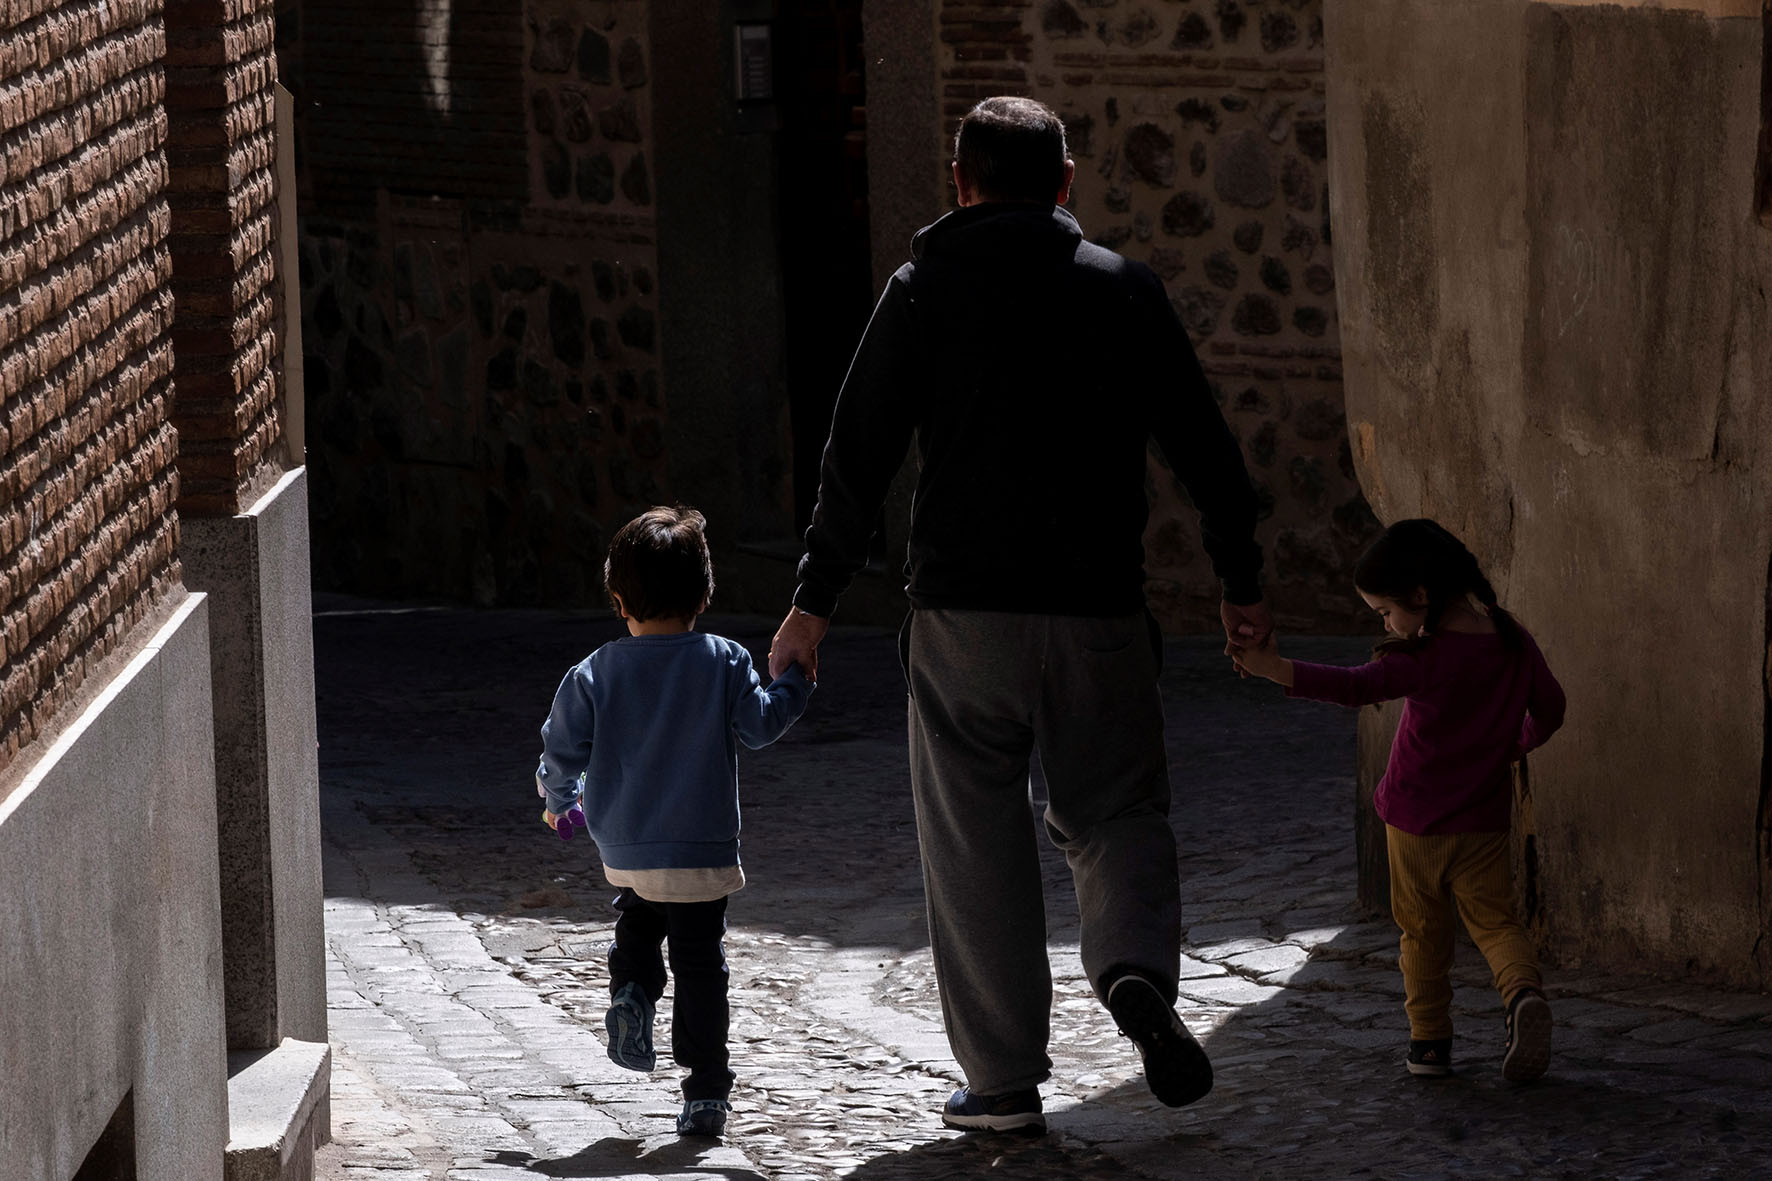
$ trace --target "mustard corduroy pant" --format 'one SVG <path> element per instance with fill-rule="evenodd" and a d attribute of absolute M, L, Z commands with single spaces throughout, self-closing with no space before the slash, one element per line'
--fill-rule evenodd
<path fill-rule="evenodd" d="M 1506 1003 L 1520 990 L 1542 988 L 1536 953 L 1515 911 L 1507 832 L 1416 835 L 1386 825 L 1393 917 L 1401 929 L 1400 954 L 1412 1040 L 1438 1040 L 1452 1037 L 1450 970 L 1454 959 L 1455 910 L 1493 972 L 1495 986 Z"/>

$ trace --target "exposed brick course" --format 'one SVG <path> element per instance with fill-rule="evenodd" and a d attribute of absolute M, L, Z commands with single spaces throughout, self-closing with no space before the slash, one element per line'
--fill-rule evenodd
<path fill-rule="evenodd" d="M 180 315 L 173 335 L 180 393 L 172 414 L 180 433 L 181 512 L 203 515 L 236 513 L 279 464 L 281 366 L 278 339 L 283 293 L 276 263 L 274 88 L 278 77 L 272 0 L 166 0 L 166 106 L 171 113 L 167 144 L 172 222 L 169 243 Z M 219 371 L 229 374 L 225 384 L 211 380 Z"/>
<path fill-rule="evenodd" d="M 416 177 L 450 196 L 521 201 L 528 193 L 521 67 L 528 57 L 523 4 L 515 0 L 301 0 L 298 31 L 279 58 L 288 88 L 307 99 L 298 108 L 298 132 L 306 165 L 303 205 L 333 215 L 373 216 L 376 191 L 388 187 L 409 192 Z"/>
<path fill-rule="evenodd" d="M 166 199 L 164 32 L 154 0 L 92 0 L 82 3 L 18 0 L 0 7 L 0 415 L 0 768 L 37 736 L 134 625 L 151 613 L 177 582 L 175 500 L 177 437 L 168 420 L 172 376 L 171 211 Z"/>

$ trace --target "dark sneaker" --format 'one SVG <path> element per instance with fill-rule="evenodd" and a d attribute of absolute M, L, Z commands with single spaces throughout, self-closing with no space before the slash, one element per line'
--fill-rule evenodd
<path fill-rule="evenodd" d="M 942 1121 L 945 1126 L 959 1130 L 1009 1132 L 1028 1135 L 1041 1135 L 1047 1130 L 1039 1090 L 1032 1089 L 1000 1095 L 978 1095 L 965 1087 L 951 1095 L 943 1111 Z"/>
<path fill-rule="evenodd" d="M 717 1137 L 722 1135 L 731 1107 L 728 1101 L 711 1099 L 687 1100 L 677 1119 L 677 1131 L 679 1135 L 691 1135 Z"/>
<path fill-rule="evenodd" d="M 1106 1005 L 1119 1030 L 1139 1048 L 1149 1089 L 1161 1103 L 1173 1107 L 1185 1106 L 1205 1096 L 1213 1086 L 1213 1071 L 1206 1053 L 1152 983 L 1140 976 L 1128 975 L 1117 979 L 1109 988 Z"/>
<path fill-rule="evenodd" d="M 630 982 L 614 993 L 605 1017 L 609 1058 L 620 1066 L 639 1072 L 652 1072 L 657 1065 L 652 1036 L 654 1006 L 637 983 Z"/>
<path fill-rule="evenodd" d="M 1502 1067 L 1503 1076 L 1508 1082 L 1521 1083 L 1533 1081 L 1544 1075 L 1550 1063 L 1553 1021 L 1550 1008 L 1544 994 L 1532 989 L 1525 989 L 1516 994 L 1511 1003 L 1507 1019 L 1508 1040 Z"/>
<path fill-rule="evenodd" d="M 1411 1039 L 1405 1064 L 1410 1074 L 1423 1077 L 1443 1077 L 1452 1073 L 1451 1057 L 1452 1039 L 1420 1040 Z"/>

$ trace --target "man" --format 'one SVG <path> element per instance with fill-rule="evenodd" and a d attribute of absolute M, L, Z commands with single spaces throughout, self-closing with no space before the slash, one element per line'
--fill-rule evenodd
<path fill-rule="evenodd" d="M 1236 643 L 1259 644 L 1272 629 L 1260 589 L 1255 500 L 1243 461 L 1159 280 L 1145 267 L 1088 243 L 1066 209 L 1074 172 L 1057 114 L 1033 100 L 995 97 L 976 106 L 958 130 L 953 168 L 961 208 L 921 231 L 876 308 L 837 401 L 794 605 L 772 644 L 771 673 L 814 660 L 839 597 L 862 565 L 882 501 L 914 437 L 921 465 L 910 527 L 907 589 L 913 608 L 901 643 L 909 686 L 911 770 L 935 967 L 950 1044 L 968 1082 L 943 1111 L 949 1127 L 1040 1132 L 1045 1126 L 1038 1085 L 1048 1077 L 1051 984 L 1028 772 L 1036 748 L 1050 789 L 1044 827 L 1069 860 L 1082 916 L 1082 964 L 1119 1028 L 1138 1045 L 1152 1092 L 1171 1107 L 1192 1102 L 1211 1089 L 1211 1063 L 1173 1011 L 1180 953 L 1179 890 L 1158 684 L 1158 648 L 1144 597 L 1147 441 L 1154 438 L 1200 510 L 1205 546 L 1224 585 L 1223 624 Z"/>

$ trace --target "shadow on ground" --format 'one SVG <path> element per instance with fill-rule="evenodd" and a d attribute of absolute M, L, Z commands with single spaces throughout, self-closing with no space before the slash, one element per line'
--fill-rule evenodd
<path fill-rule="evenodd" d="M 619 1137 L 604 1137 L 569 1157 L 545 1159 L 509 1152 L 494 1153 L 486 1159 L 489 1164 L 519 1167 L 547 1178 L 628 1178 L 636 1176 L 668 1176 L 674 1178 L 705 1178 L 731 1181 L 765 1181 L 756 1171 L 706 1163 L 703 1159 L 711 1150 L 707 1140 L 680 1139 L 649 1148 L 646 1141 Z"/>

